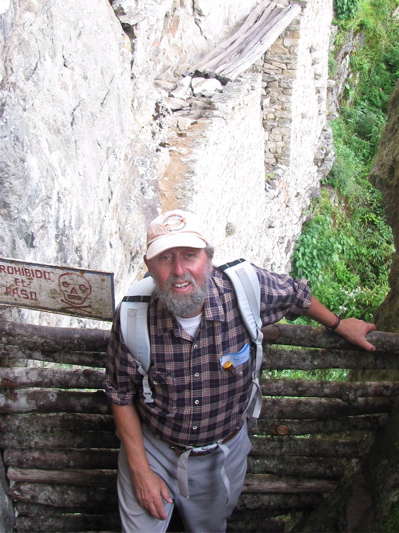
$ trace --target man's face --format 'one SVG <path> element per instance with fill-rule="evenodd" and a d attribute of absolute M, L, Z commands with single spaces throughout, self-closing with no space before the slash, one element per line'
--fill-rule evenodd
<path fill-rule="evenodd" d="M 202 310 L 207 291 L 208 282 L 212 266 L 211 261 L 208 257 L 204 249 L 176 247 L 169 249 L 149 260 L 145 259 L 145 261 L 150 273 L 156 282 L 157 292 L 160 298 L 166 305 L 171 312 L 178 316 L 186 318 L 198 315 Z"/>

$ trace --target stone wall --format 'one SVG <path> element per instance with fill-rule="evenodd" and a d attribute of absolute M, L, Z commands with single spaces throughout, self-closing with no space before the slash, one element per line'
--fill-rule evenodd
<path fill-rule="evenodd" d="M 195 209 L 206 221 L 221 258 L 245 257 L 273 270 L 286 271 L 310 201 L 317 191 L 328 141 L 323 138 L 326 122 L 325 89 L 327 82 L 328 44 L 333 0 L 302 2 L 302 13 L 268 52 L 264 63 L 259 61 L 246 75 L 211 95 L 191 95 L 180 110 L 170 107 L 170 99 L 189 67 L 237 29 L 258 2 L 250 0 L 197 1 L 149 0 L 94 1 L 52 0 L 46 4 L 5 0 L 0 5 L 1 146 L 0 151 L 0 182 L 2 190 L 0 209 L 0 256 L 39 262 L 115 272 L 116 301 L 143 272 L 144 233 L 148 220 L 170 205 Z M 52 325 L 77 321 L 22 311 L 18 319 Z M 280 130 L 269 131 L 269 123 L 275 121 Z"/>

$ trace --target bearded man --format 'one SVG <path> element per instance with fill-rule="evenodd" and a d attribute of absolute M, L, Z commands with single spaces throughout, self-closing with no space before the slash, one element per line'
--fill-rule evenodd
<path fill-rule="evenodd" d="M 148 322 L 151 347 L 151 366 L 148 373 L 152 396 L 151 403 L 145 402 L 142 392 L 142 375 L 121 334 L 120 305 L 116 311 L 107 356 L 106 394 L 111 402 L 121 446 L 119 456 L 118 491 L 120 515 L 124 533 L 162 533 L 166 531 L 175 505 L 178 509 L 186 531 L 197 533 L 223 532 L 242 490 L 246 472 L 247 458 L 251 446 L 247 431 L 247 409 L 252 387 L 253 351 L 252 342 L 241 317 L 235 291 L 227 275 L 212 266 L 213 249 L 209 243 L 203 226 L 194 214 L 175 209 L 158 217 L 149 225 L 145 263 L 157 286 L 149 303 Z M 349 341 L 367 350 L 375 350 L 365 336 L 376 326 L 355 319 L 343 319 L 326 308 L 312 296 L 306 280 L 293 280 L 290 276 L 276 274 L 254 266 L 261 290 L 261 314 L 262 328 L 285 318 L 291 320 L 304 315 L 335 331 Z M 220 361 L 226 357 L 239 363 L 225 370 Z"/>

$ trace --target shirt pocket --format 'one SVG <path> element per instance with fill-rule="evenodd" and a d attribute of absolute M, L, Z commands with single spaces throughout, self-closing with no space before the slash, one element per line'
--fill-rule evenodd
<path fill-rule="evenodd" d="M 176 405 L 177 395 L 175 378 L 169 373 L 157 371 L 154 368 L 149 371 L 149 379 L 150 387 L 153 393 L 153 398 L 157 406 L 170 412 L 172 411 L 176 411 Z"/>
<path fill-rule="evenodd" d="M 250 362 L 251 348 L 247 342 L 240 351 L 236 352 L 227 353 L 220 358 L 220 368 L 225 372 L 228 378 L 228 375 L 233 376 L 241 376 L 246 373 L 250 366 Z"/>

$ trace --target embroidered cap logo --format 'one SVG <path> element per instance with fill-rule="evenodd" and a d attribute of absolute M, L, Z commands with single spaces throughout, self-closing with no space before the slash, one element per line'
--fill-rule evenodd
<path fill-rule="evenodd" d="M 179 215 L 175 214 L 166 217 L 163 222 L 162 226 L 166 231 L 173 232 L 181 231 L 185 228 L 187 223 L 185 218 Z"/>

